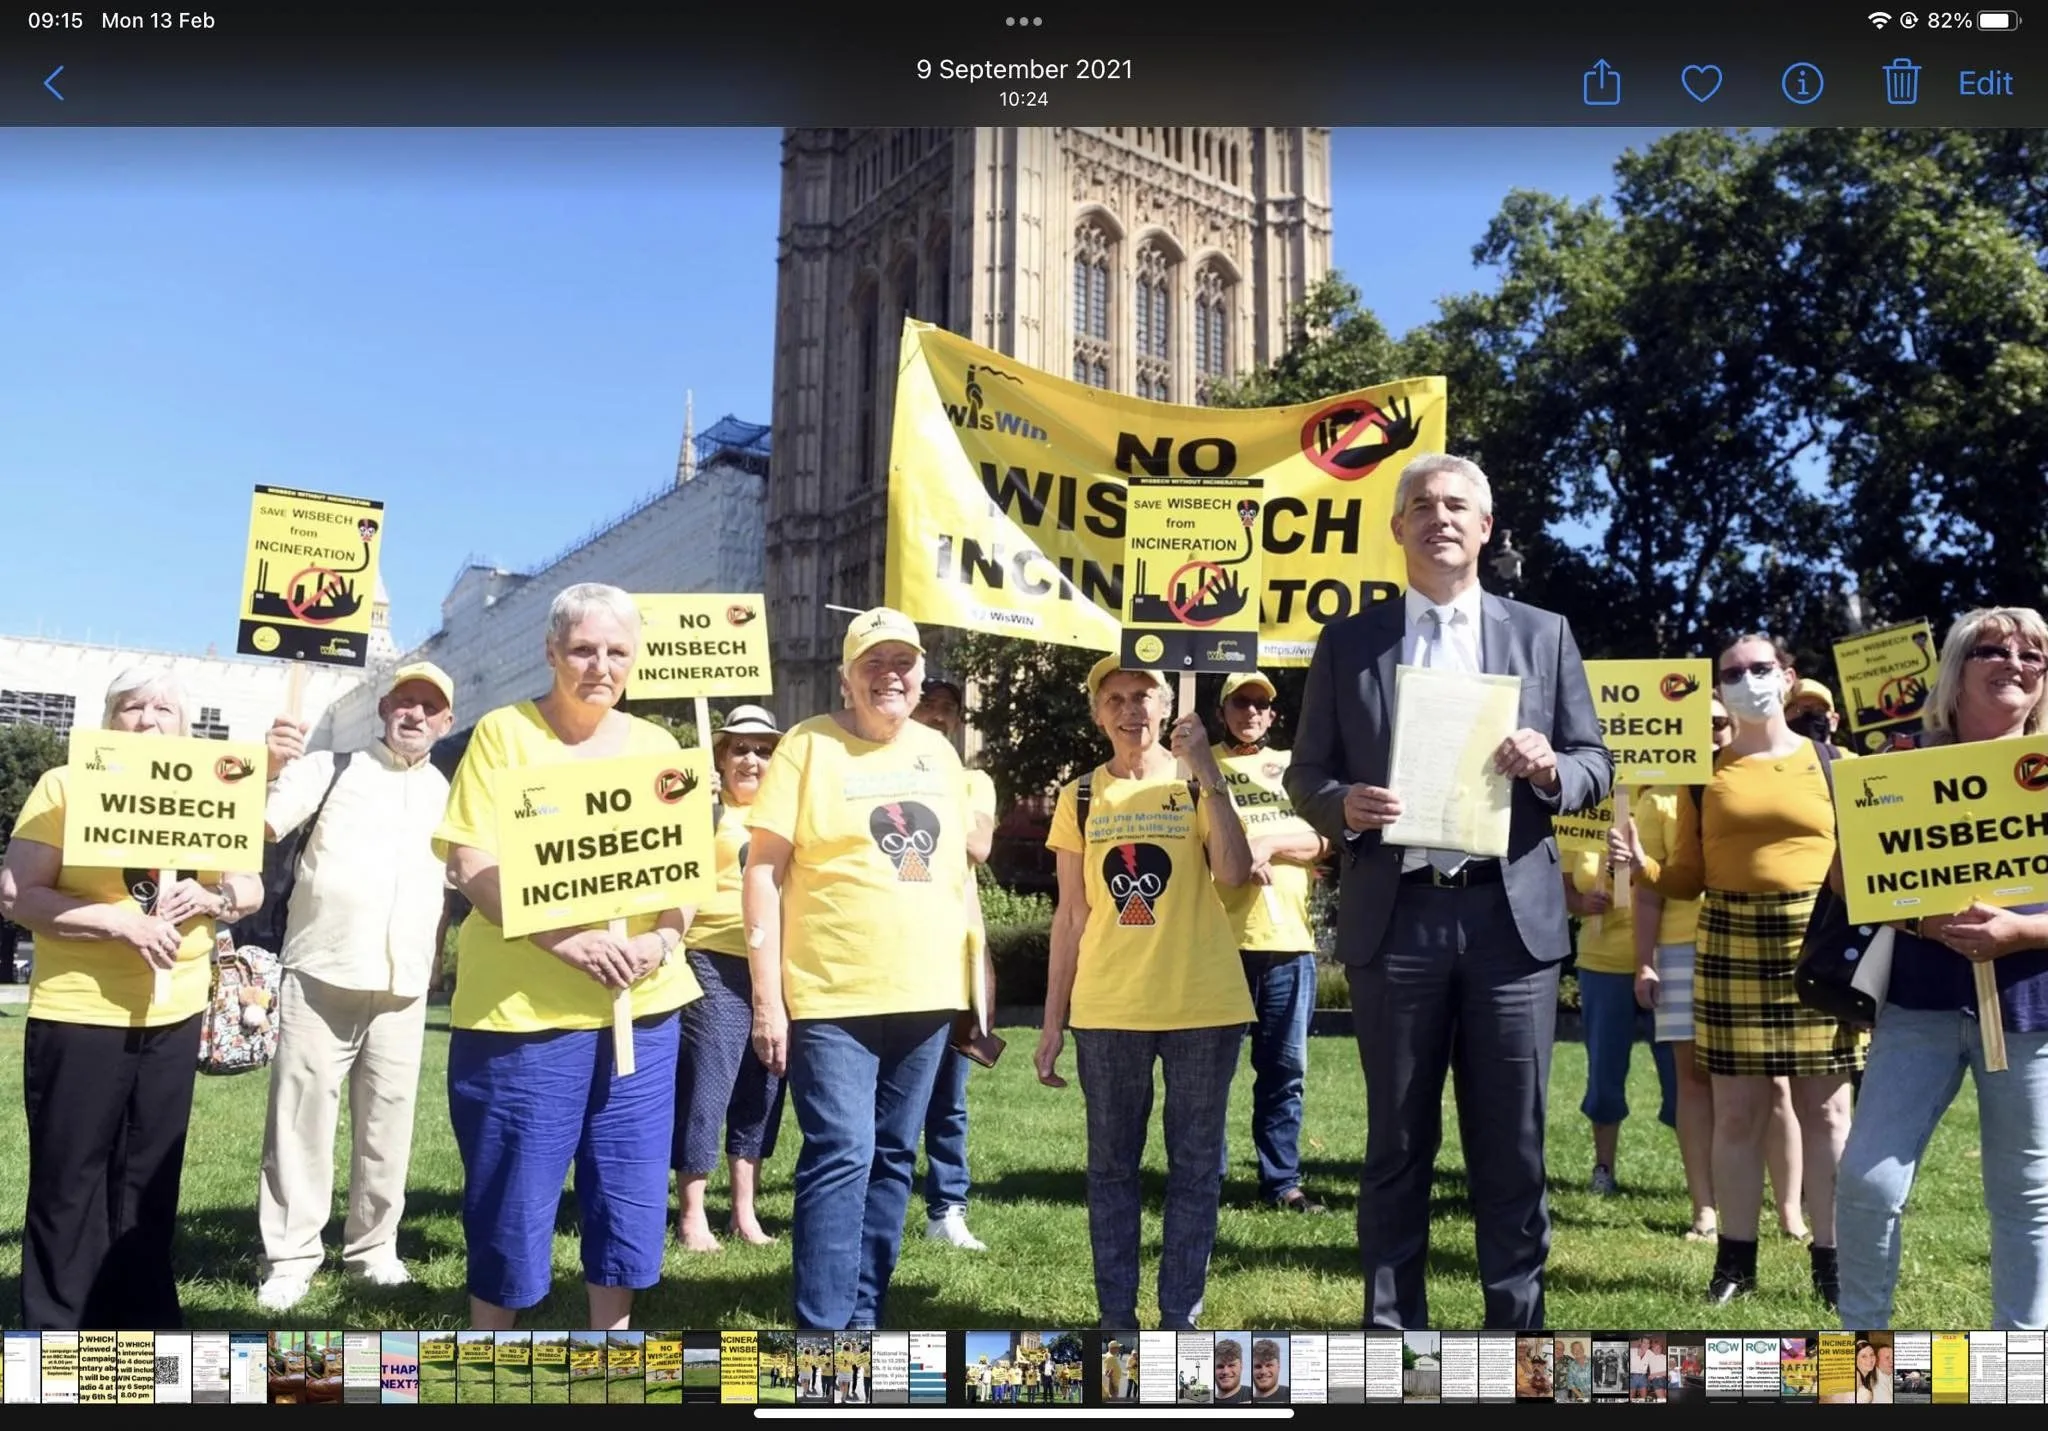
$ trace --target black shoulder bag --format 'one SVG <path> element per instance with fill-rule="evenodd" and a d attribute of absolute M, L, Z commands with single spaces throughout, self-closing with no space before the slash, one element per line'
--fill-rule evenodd
<path fill-rule="evenodd" d="M 1825 881 L 1820 889 L 1803 938 L 1794 977 L 1795 992 L 1803 1005 L 1845 1023 L 1868 1027 L 1876 1021 L 1881 992 L 1876 997 L 1852 985 L 1862 957 L 1882 934 L 1889 937 L 1887 924 L 1856 924 L 1849 920 L 1845 899 Z M 1827 744 L 1814 743 L 1829 790 L 1831 806 L 1834 798 L 1833 751 Z"/>

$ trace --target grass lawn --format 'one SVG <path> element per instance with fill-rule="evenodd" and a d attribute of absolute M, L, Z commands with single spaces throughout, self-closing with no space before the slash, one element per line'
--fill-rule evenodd
<path fill-rule="evenodd" d="M 972 1226 L 991 1251 L 967 1255 L 922 1238 L 923 1207 L 916 1199 L 885 1317 L 891 1327 L 1004 1329 L 1093 1325 L 1097 1321 L 1084 1198 L 1084 1120 L 1071 1040 L 1061 1063 L 1068 1089 L 1042 1089 L 1031 1072 L 1032 1031 L 1009 1028 L 1010 1056 L 969 1079 L 973 1161 Z M 1647 1048 L 1637 1050 L 1617 1172 L 1625 1194 L 1608 1200 L 1590 1195 L 1591 1129 L 1577 1111 L 1584 1084 L 1584 1048 L 1560 1043 L 1553 1066 L 1549 1138 L 1553 1229 L 1547 1304 L 1552 1326 L 1715 1330 L 1830 1325 L 1808 1288 L 1806 1254 L 1792 1242 L 1766 1234 L 1757 1299 L 1720 1310 L 1701 1305 L 1714 1250 L 1681 1240 L 1690 1218 L 1674 1138 L 1653 1120 L 1659 1097 Z M 1362 1074 L 1350 1039 L 1316 1039 L 1310 1055 L 1303 1151 L 1307 1184 L 1332 1208 L 1327 1218 L 1292 1216 L 1259 1210 L 1249 1132 L 1249 1063 L 1233 1086 L 1232 1161 L 1209 1282 L 1206 1325 L 1356 1329 L 1362 1301 L 1353 1216 L 1364 1135 Z M 277 1320 L 256 1306 L 258 1239 L 255 1218 L 266 1074 L 200 1079 L 188 1146 L 176 1257 L 186 1318 L 193 1327 L 259 1329 Z M 435 1009 L 428 1039 L 401 1251 L 418 1279 L 406 1288 L 371 1289 L 339 1275 L 340 1201 L 327 1234 L 330 1263 L 292 1319 L 302 1326 L 454 1328 L 466 1325 L 460 1164 L 446 1115 L 444 1009 Z M 1974 1097 L 1968 1084 L 1934 1136 L 1908 1218 L 1895 1326 L 1941 1328 L 1989 1325 L 1988 1233 L 1979 1178 Z M 670 1241 L 663 1282 L 637 1299 L 634 1324 L 705 1329 L 788 1325 L 790 1176 L 800 1138 L 791 1115 L 765 1174 L 760 1212 L 779 1243 L 761 1249 L 730 1241 L 717 1255 L 686 1255 Z M 1483 1319 L 1454 1107 L 1447 1090 L 1431 1253 L 1431 1315 L 1437 1327 L 1477 1327 Z M 22 1005 L 0 1005 L 0 1324 L 16 1326 L 26 1165 L 21 1086 Z M 528 1327 L 580 1328 L 587 1319 L 571 1194 L 564 1192 L 555 1239 L 555 1292 L 521 1321 Z M 1147 1154 L 1146 1283 L 1139 1305 L 1150 1319 L 1165 1169 L 1156 1115 Z M 456 1367 L 422 1357 L 422 1402 L 450 1399 Z M 575 1381 L 570 1401 L 606 1401 L 604 1380 Z M 726 1215 L 721 1171 L 710 1190 L 715 1228 Z M 347 1169 L 345 1113 L 336 1167 Z"/>

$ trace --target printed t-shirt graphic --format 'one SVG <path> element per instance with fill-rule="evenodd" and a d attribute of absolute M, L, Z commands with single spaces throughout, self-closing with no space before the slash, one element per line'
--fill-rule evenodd
<path fill-rule="evenodd" d="M 1186 782 L 1172 774 L 1157 780 L 1120 780 L 1100 766 L 1091 775 L 1091 800 L 1086 838 L 1077 826 L 1077 781 L 1061 789 L 1046 845 L 1080 856 L 1089 905 L 1068 1019 L 1072 1027 L 1153 1031 L 1224 1026 L 1249 1022 L 1253 1011 L 1231 924 L 1207 868 L 1205 847 L 1214 795 L 1191 801 Z"/>
<path fill-rule="evenodd" d="M 451 1010 L 451 1027 L 513 1033 L 610 1028 L 612 991 L 524 938 L 507 939 L 501 928 L 473 909 L 460 928 L 457 958 L 461 969 Z M 490 711 L 477 724 L 452 784 L 446 813 L 432 840 L 436 857 L 445 860 L 450 846 L 465 845 L 495 856 L 499 839 L 495 778 L 502 769 L 556 765 L 578 758 L 556 737 L 532 701 Z M 635 1018 L 668 1012 L 701 996 L 701 989 L 685 960 L 673 959 L 633 984 L 631 1009 Z M 666 754 L 680 748 L 668 730 L 634 717 L 623 756 Z M 659 916 L 647 913 L 626 919 L 628 938 L 654 930 Z"/>
<path fill-rule="evenodd" d="M 180 1023 L 207 1006 L 214 941 L 206 921 L 194 918 L 181 926 L 183 937 L 171 977 L 171 997 L 167 1004 L 152 1005 L 153 975 L 150 966 L 123 940 L 43 940 L 37 944 L 27 1016 L 57 1022 L 134 1027 L 159 1027 Z M 62 866 L 56 887 L 60 893 L 94 903 L 153 912 L 158 871 Z M 69 789 L 67 766 L 45 772 L 23 805 L 12 832 L 14 836 L 62 850 Z M 219 871 L 182 871 L 210 887 L 220 880 Z"/>
<path fill-rule="evenodd" d="M 910 800 L 879 805 L 869 816 L 870 831 L 878 846 L 893 864 L 898 880 L 907 883 L 929 883 L 932 879 L 931 864 L 941 830 L 938 816 L 927 806 Z"/>
<path fill-rule="evenodd" d="M 792 1019 L 958 1010 L 967 1007 L 966 896 L 969 876 L 964 835 L 967 783 L 958 756 L 942 735 L 912 723 L 886 745 L 865 741 L 824 715 L 799 723 L 779 743 L 764 772 L 748 821 L 753 832 L 778 835 L 793 847 L 780 904 L 784 994 Z"/>
<path fill-rule="evenodd" d="M 1217 889 L 1235 930 L 1239 949 L 1275 953 L 1313 952 L 1316 943 L 1307 915 L 1312 876 L 1307 866 L 1276 860 L 1271 863 L 1272 883 L 1264 886 L 1251 882 L 1233 889 Z M 1235 755 L 1227 743 L 1212 747 L 1250 840 L 1287 833 L 1310 832 L 1312 828 L 1295 813 L 1282 785 L 1292 752 L 1266 748 L 1249 755 Z"/>

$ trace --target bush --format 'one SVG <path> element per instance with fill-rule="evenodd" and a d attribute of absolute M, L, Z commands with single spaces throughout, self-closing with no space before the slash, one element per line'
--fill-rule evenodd
<path fill-rule="evenodd" d="M 1054 900 L 1046 895 L 1018 893 L 1003 886 L 984 866 L 978 873 L 981 907 L 985 925 L 992 931 L 998 926 L 1050 925 L 1054 909 Z"/>
<path fill-rule="evenodd" d="M 988 946 L 995 969 L 998 1003 L 1004 1007 L 1043 1005 L 1046 993 L 1049 965 L 1050 921 L 1039 923 L 989 924 Z"/>
<path fill-rule="evenodd" d="M 1319 957 L 1317 963 L 1317 977 L 1316 1010 L 1347 1010 L 1351 1008 L 1348 982 L 1342 965 Z"/>

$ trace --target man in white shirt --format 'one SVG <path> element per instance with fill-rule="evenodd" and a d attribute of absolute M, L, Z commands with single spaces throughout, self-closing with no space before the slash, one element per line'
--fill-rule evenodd
<path fill-rule="evenodd" d="M 405 1197 L 434 938 L 443 903 L 444 870 L 430 843 L 445 810 L 450 785 L 428 756 L 453 723 L 453 682 L 437 666 L 420 662 L 395 671 L 378 706 L 383 738 L 340 763 L 334 752 L 304 753 L 305 724 L 281 717 L 268 732 L 271 783 L 266 808 L 266 836 L 278 841 L 311 819 L 291 896 L 282 953 L 278 1046 L 271 1071 L 258 1211 L 263 1247 L 260 1305 L 277 1313 L 303 1299 L 324 1258 L 320 1237 L 332 1207 L 334 1143 L 342 1085 L 349 1088 L 353 1141 L 343 1266 L 376 1286 L 396 1286 L 410 1280 L 395 1245 Z"/>

